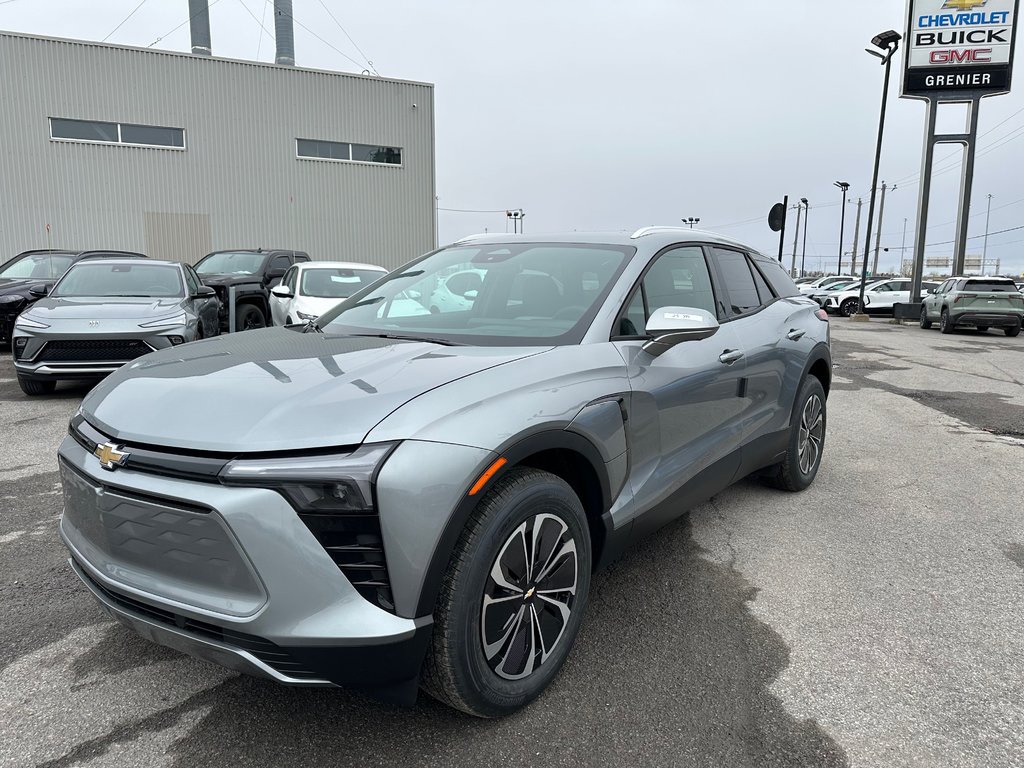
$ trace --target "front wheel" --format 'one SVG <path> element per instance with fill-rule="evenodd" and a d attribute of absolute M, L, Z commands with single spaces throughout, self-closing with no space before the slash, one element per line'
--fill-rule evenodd
<path fill-rule="evenodd" d="M 422 681 L 426 692 L 444 703 L 477 717 L 495 717 L 513 713 L 540 695 L 557 675 L 575 640 L 587 600 L 591 569 L 591 543 L 586 516 L 578 497 L 564 480 L 547 472 L 529 468 L 514 468 L 497 480 L 475 510 L 460 537 L 439 594 L 432 641 L 425 663 Z"/>
<path fill-rule="evenodd" d="M 930 329 L 932 326 L 932 322 L 928 318 L 927 311 L 926 307 L 922 306 L 920 318 L 920 327 L 923 329 Z"/>
<path fill-rule="evenodd" d="M 789 439 L 784 459 L 769 470 L 767 477 L 770 483 L 780 489 L 791 491 L 802 491 L 812 484 L 819 469 L 824 447 L 826 428 L 826 396 L 820 380 L 813 376 L 808 376 L 802 384 L 796 400 L 791 422 Z"/>
<path fill-rule="evenodd" d="M 849 317 L 856 313 L 860 300 L 851 298 L 844 301 L 840 306 L 840 314 L 845 317 Z"/>
<path fill-rule="evenodd" d="M 30 379 L 19 376 L 18 381 L 20 387 L 25 394 L 31 396 L 36 396 L 52 394 L 55 390 L 56 386 L 56 382 L 51 380 L 40 380 Z"/>
<path fill-rule="evenodd" d="M 263 313 L 260 308 L 251 304 L 246 304 L 238 308 L 235 320 L 235 331 L 244 331 L 262 328 L 266 327 L 266 320 Z"/>

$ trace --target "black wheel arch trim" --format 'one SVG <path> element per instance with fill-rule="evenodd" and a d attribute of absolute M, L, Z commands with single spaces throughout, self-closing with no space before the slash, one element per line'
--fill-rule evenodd
<path fill-rule="evenodd" d="M 819 362 L 825 362 L 827 372 L 827 380 L 823 385 L 826 395 L 826 400 L 830 391 L 832 379 L 832 360 L 830 346 L 824 342 L 818 342 L 812 350 L 804 367 L 800 380 L 801 382 L 809 375 L 812 368 Z"/>
<path fill-rule="evenodd" d="M 607 531 L 609 523 L 607 514 L 611 503 L 610 481 L 599 450 L 588 439 L 577 433 L 561 429 L 548 429 L 525 436 L 518 436 L 494 452 L 494 457 L 503 457 L 508 461 L 488 482 L 481 493 L 470 497 L 469 491 L 477 476 L 470 479 L 459 503 L 452 512 L 436 545 L 422 582 L 414 616 L 424 616 L 433 614 L 442 582 L 459 538 L 471 514 L 485 491 L 498 479 L 532 455 L 546 451 L 559 449 L 572 451 L 583 456 L 598 479 L 600 485 L 601 499 L 598 517 Z M 597 563 L 599 559 L 595 551 L 593 561 Z"/>

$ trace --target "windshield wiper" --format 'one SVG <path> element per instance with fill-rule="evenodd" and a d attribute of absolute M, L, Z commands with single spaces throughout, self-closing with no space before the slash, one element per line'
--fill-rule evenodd
<path fill-rule="evenodd" d="M 402 340 L 430 343 L 447 346 L 465 346 L 463 344 L 446 339 L 391 333 L 355 333 L 347 335 L 358 337 L 379 338 L 385 339 Z"/>
<path fill-rule="evenodd" d="M 306 333 L 316 333 L 323 334 L 324 332 L 319 326 L 315 320 L 311 319 L 306 322 L 301 332 L 305 334 Z"/>

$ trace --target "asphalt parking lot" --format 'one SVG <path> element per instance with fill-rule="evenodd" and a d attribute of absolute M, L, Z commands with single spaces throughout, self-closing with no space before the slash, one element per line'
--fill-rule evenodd
<path fill-rule="evenodd" d="M 253 766 L 562 765 L 741 766 L 1012 766 L 1024 760 L 1024 515 L 1024 339 L 965 331 L 950 336 L 875 320 L 865 325 L 834 319 L 835 372 L 824 462 L 815 486 L 798 496 L 770 490 L 753 480 L 743 481 L 634 549 L 597 578 L 578 645 L 557 682 L 535 705 L 502 721 L 473 721 L 424 698 L 411 710 L 395 709 L 344 691 L 288 689 L 228 672 L 140 640 L 105 617 L 69 570 L 55 529 L 61 506 L 54 452 L 85 390 L 60 388 L 53 398 L 22 397 L 6 355 L 0 365 L 0 719 L 0 766 Z"/>

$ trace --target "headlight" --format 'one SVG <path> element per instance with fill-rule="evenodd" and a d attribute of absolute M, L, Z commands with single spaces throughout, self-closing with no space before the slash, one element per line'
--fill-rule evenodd
<path fill-rule="evenodd" d="M 15 321 L 15 326 L 18 327 L 33 329 L 42 329 L 49 328 L 49 325 L 36 320 L 22 313 Z"/>
<path fill-rule="evenodd" d="M 372 513 L 373 507 L 373 479 L 377 469 L 394 447 L 395 442 L 361 446 L 351 453 L 338 455 L 260 459 L 237 459 L 227 464 L 220 474 L 220 479 L 223 484 L 253 486 L 272 489 L 281 493 L 297 511 L 327 514 L 335 513 L 348 514 Z"/>
<path fill-rule="evenodd" d="M 140 323 L 138 327 L 147 328 L 170 327 L 186 324 L 186 317 L 184 313 L 181 314 L 144 323 Z"/>
<path fill-rule="evenodd" d="M 313 314 L 309 314 L 298 311 L 296 311 L 296 315 L 302 320 L 307 321 L 311 321 L 315 320 L 320 316 Z"/>

